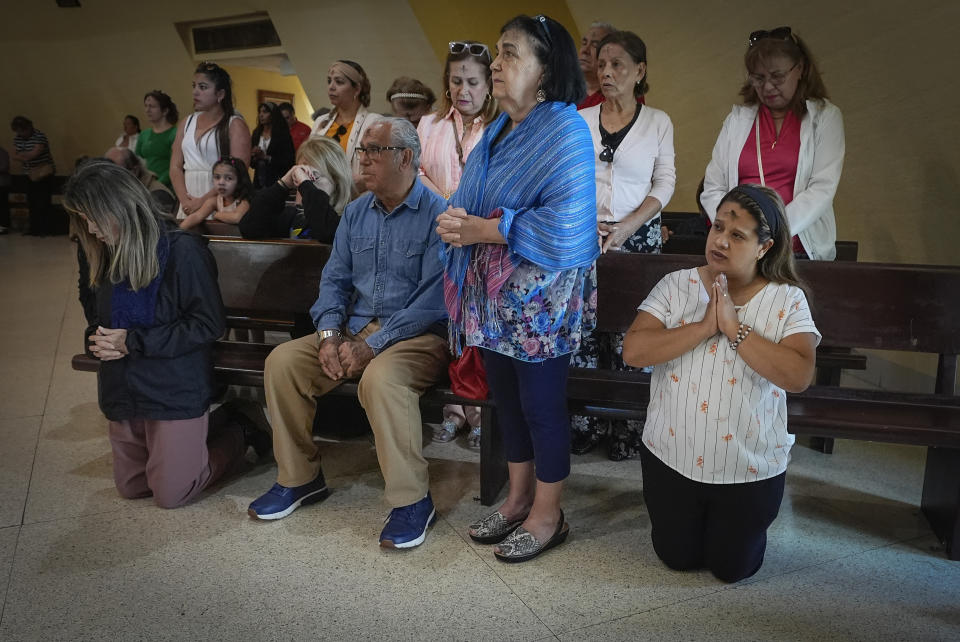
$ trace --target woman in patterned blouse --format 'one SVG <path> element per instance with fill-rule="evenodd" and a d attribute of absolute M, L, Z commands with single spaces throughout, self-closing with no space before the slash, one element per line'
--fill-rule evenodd
<path fill-rule="evenodd" d="M 643 493 L 649 515 L 654 549 L 667 566 L 679 571 L 706 567 L 722 581 L 733 582 L 753 575 L 763 563 L 767 529 L 777 515 L 784 491 L 785 473 L 793 438 L 787 431 L 786 392 L 802 392 L 812 380 L 820 335 L 811 317 L 804 290 L 796 274 L 790 231 L 782 200 L 771 188 L 740 184 L 722 198 L 706 243 L 706 265 L 665 275 L 642 304 L 624 342 L 623 360 L 634 367 L 654 365 L 642 450 Z"/>
<path fill-rule="evenodd" d="M 489 125 L 468 159 L 450 208 L 438 218 L 438 233 L 446 244 L 444 285 L 453 350 L 464 344 L 480 347 L 505 440 L 510 481 L 509 495 L 499 510 L 471 526 L 470 535 L 480 543 L 501 543 L 494 554 L 503 561 L 523 562 L 564 541 L 568 530 L 560 505 L 563 482 L 570 472 L 569 431 L 565 392 L 570 355 L 579 345 L 582 328 L 593 323 L 596 300 L 593 263 L 599 253 L 592 144 L 586 122 L 576 113 L 576 104 L 586 93 L 573 39 L 559 23 L 543 16 L 519 16 L 502 28 L 497 56 L 491 65 L 493 94 L 505 112 Z"/>

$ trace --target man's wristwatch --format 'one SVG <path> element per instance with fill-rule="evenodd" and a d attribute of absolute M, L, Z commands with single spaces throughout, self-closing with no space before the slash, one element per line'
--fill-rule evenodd
<path fill-rule="evenodd" d="M 317 333 L 319 340 L 319 344 L 321 344 L 327 339 L 333 337 L 342 338 L 342 335 L 339 329 L 325 329 L 323 330 L 318 330 Z"/>

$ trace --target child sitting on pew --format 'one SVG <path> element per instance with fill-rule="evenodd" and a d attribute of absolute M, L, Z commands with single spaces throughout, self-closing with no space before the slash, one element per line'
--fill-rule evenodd
<path fill-rule="evenodd" d="M 218 194 L 207 199 L 200 208 L 183 219 L 180 224 L 181 229 L 193 228 L 209 218 L 231 224 L 238 224 L 249 209 L 253 189 L 246 166 L 243 161 L 237 158 L 226 156 L 219 159 L 212 167 L 213 184 Z"/>

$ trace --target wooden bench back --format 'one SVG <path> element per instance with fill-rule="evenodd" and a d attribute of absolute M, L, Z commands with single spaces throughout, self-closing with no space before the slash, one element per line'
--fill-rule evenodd
<path fill-rule="evenodd" d="M 317 298 L 322 270 L 330 254 L 330 246 L 312 241 L 288 240 L 253 241 L 225 237 L 209 237 L 209 246 L 217 262 L 221 292 L 226 307 L 231 314 L 274 315 L 292 316 L 307 313 Z"/>
<path fill-rule="evenodd" d="M 798 263 L 801 276 L 810 287 L 814 319 L 823 336 L 823 345 L 844 347 L 946 354 L 960 353 L 960 284 L 960 267 L 846 262 L 804 261 Z M 681 255 L 646 255 L 609 252 L 598 260 L 599 303 L 599 330 L 624 332 L 636 316 L 636 309 L 663 275 L 677 270 L 705 264 L 703 256 Z"/>

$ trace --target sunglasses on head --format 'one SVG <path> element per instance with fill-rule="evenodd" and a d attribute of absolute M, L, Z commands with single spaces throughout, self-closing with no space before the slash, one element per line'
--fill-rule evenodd
<path fill-rule="evenodd" d="M 751 47 L 759 41 L 765 39 L 783 40 L 792 39 L 792 29 L 788 26 L 782 26 L 769 31 L 765 30 L 758 30 L 751 33 L 748 39 L 748 45 Z"/>
<path fill-rule="evenodd" d="M 490 56 L 488 48 L 485 44 L 479 43 L 468 43 L 460 41 L 451 41 L 449 44 L 449 50 L 451 54 L 458 55 L 465 51 L 470 55 L 477 57 L 488 57 Z"/>

